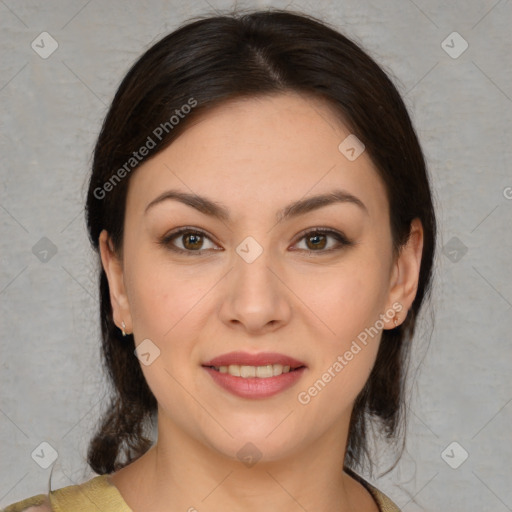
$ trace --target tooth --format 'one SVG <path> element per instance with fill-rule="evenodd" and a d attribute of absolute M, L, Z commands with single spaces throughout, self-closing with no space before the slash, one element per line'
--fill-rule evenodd
<path fill-rule="evenodd" d="M 282 374 L 283 372 L 283 365 L 279 364 L 274 364 L 272 369 L 273 371 L 273 376 L 277 376 Z"/>
<path fill-rule="evenodd" d="M 240 376 L 244 378 L 253 377 L 257 376 L 256 375 L 256 367 L 252 366 L 240 366 Z"/>
<path fill-rule="evenodd" d="M 228 369 L 228 373 L 234 376 L 240 376 L 240 366 L 238 365 L 229 365 Z"/>
<path fill-rule="evenodd" d="M 274 365 L 253 366 L 247 365 L 234 365 L 214 367 L 219 373 L 224 373 L 243 378 L 268 378 L 290 372 L 291 369 L 289 365 L 274 364 Z"/>
<path fill-rule="evenodd" d="M 273 375 L 273 366 L 271 365 L 268 365 L 264 366 L 260 366 L 256 367 L 256 377 L 262 378 L 266 378 L 274 376 Z"/>

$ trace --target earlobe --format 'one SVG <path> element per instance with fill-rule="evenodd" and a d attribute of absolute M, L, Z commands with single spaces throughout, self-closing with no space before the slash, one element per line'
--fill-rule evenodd
<path fill-rule="evenodd" d="M 113 313 L 114 322 L 123 333 L 130 333 L 132 323 L 128 299 L 126 293 L 124 282 L 124 276 L 122 264 L 118 256 L 115 252 L 112 242 L 106 230 L 104 230 L 100 233 L 99 240 L 99 247 L 102 265 L 108 279 L 111 305 Z"/>
<path fill-rule="evenodd" d="M 410 234 L 406 244 L 402 247 L 394 265 L 392 276 L 391 287 L 389 295 L 389 309 L 394 304 L 398 303 L 403 308 L 396 315 L 388 328 L 395 328 L 404 321 L 416 295 L 419 279 L 423 246 L 423 228 L 420 220 L 416 218 L 411 223 Z"/>

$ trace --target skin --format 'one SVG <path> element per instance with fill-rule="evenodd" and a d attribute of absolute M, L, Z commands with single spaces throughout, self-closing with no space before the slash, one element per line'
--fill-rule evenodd
<path fill-rule="evenodd" d="M 412 223 L 410 240 L 396 259 L 393 255 L 386 191 L 367 153 L 350 162 L 337 147 L 351 133 L 323 102 L 290 93 L 227 102 L 203 116 L 167 148 L 143 164 L 131 175 L 127 199 L 122 257 L 114 251 L 105 230 L 100 235 L 101 259 L 109 281 L 115 323 L 134 335 L 136 345 L 148 338 L 160 349 L 160 356 L 142 370 L 158 402 L 158 441 L 145 455 L 110 477 L 133 511 L 233 510 L 279 512 L 300 510 L 373 512 L 379 510 L 367 490 L 342 470 L 351 410 L 373 367 L 382 333 L 375 337 L 305 406 L 297 401 L 298 392 L 306 390 L 348 349 L 354 339 L 396 303 L 402 305 L 399 324 L 415 298 L 424 236 L 419 220 Z M 283 353 L 304 362 L 308 368 L 295 386 L 268 399 L 239 398 L 217 386 L 201 365 L 209 359 L 234 350 Z M 366 211 L 351 203 L 337 203 L 276 223 L 276 213 L 293 201 L 336 189 L 348 191 L 364 203 Z M 220 221 L 176 200 L 166 200 L 144 212 L 148 204 L 169 188 L 205 196 L 229 209 L 231 220 Z M 181 226 L 191 226 L 208 234 L 198 242 L 204 254 L 177 254 L 157 241 Z M 318 247 L 297 235 L 321 227 L 341 231 L 354 245 L 341 246 L 330 236 Z M 263 248 L 263 253 L 250 265 L 234 250 L 249 235 Z M 235 455 L 249 441 L 263 454 L 258 463 L 248 469 Z M 180 234 L 173 245 L 193 253 L 196 241 Z M 383 329 L 394 328 L 393 319 L 387 318 Z"/>

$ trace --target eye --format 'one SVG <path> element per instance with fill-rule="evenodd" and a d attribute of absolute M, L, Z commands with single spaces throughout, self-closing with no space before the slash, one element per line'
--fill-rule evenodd
<path fill-rule="evenodd" d="M 199 255 L 203 252 L 210 250 L 220 250 L 214 248 L 215 246 L 209 237 L 202 231 L 188 227 L 183 227 L 163 237 L 160 243 L 171 250 L 176 252 L 187 253 L 191 255 L 195 253 Z M 210 247 L 208 247 L 208 243 L 206 241 L 210 241 Z"/>
<path fill-rule="evenodd" d="M 300 250 L 304 250 L 310 252 L 320 252 L 322 253 L 334 251 L 354 244 L 348 240 L 346 236 L 340 232 L 331 229 L 321 228 L 316 228 L 308 231 L 300 236 L 299 242 L 305 241 L 304 242 L 305 247 L 297 249 Z M 331 243 L 329 246 L 329 239 L 331 239 Z"/>
<path fill-rule="evenodd" d="M 222 250 L 202 231 L 198 229 L 189 227 L 182 227 L 170 233 L 162 238 L 159 243 L 172 251 L 192 256 L 200 255 L 204 252 Z M 294 250 L 306 251 L 309 253 L 326 253 L 338 250 L 346 246 L 350 246 L 354 244 L 342 233 L 328 228 L 314 228 L 300 234 L 299 242 L 294 245 Z M 295 247 L 303 241 L 306 247 L 300 248 Z"/>

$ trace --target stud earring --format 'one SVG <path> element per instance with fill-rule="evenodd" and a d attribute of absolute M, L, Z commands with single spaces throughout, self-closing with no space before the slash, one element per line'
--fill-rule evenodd
<path fill-rule="evenodd" d="M 398 315 L 395 315 L 394 320 L 394 324 L 395 328 L 398 327 Z"/>
<path fill-rule="evenodd" d="M 126 334 L 125 330 L 126 326 L 124 321 L 122 321 L 122 335 L 125 336 L 126 336 Z"/>

